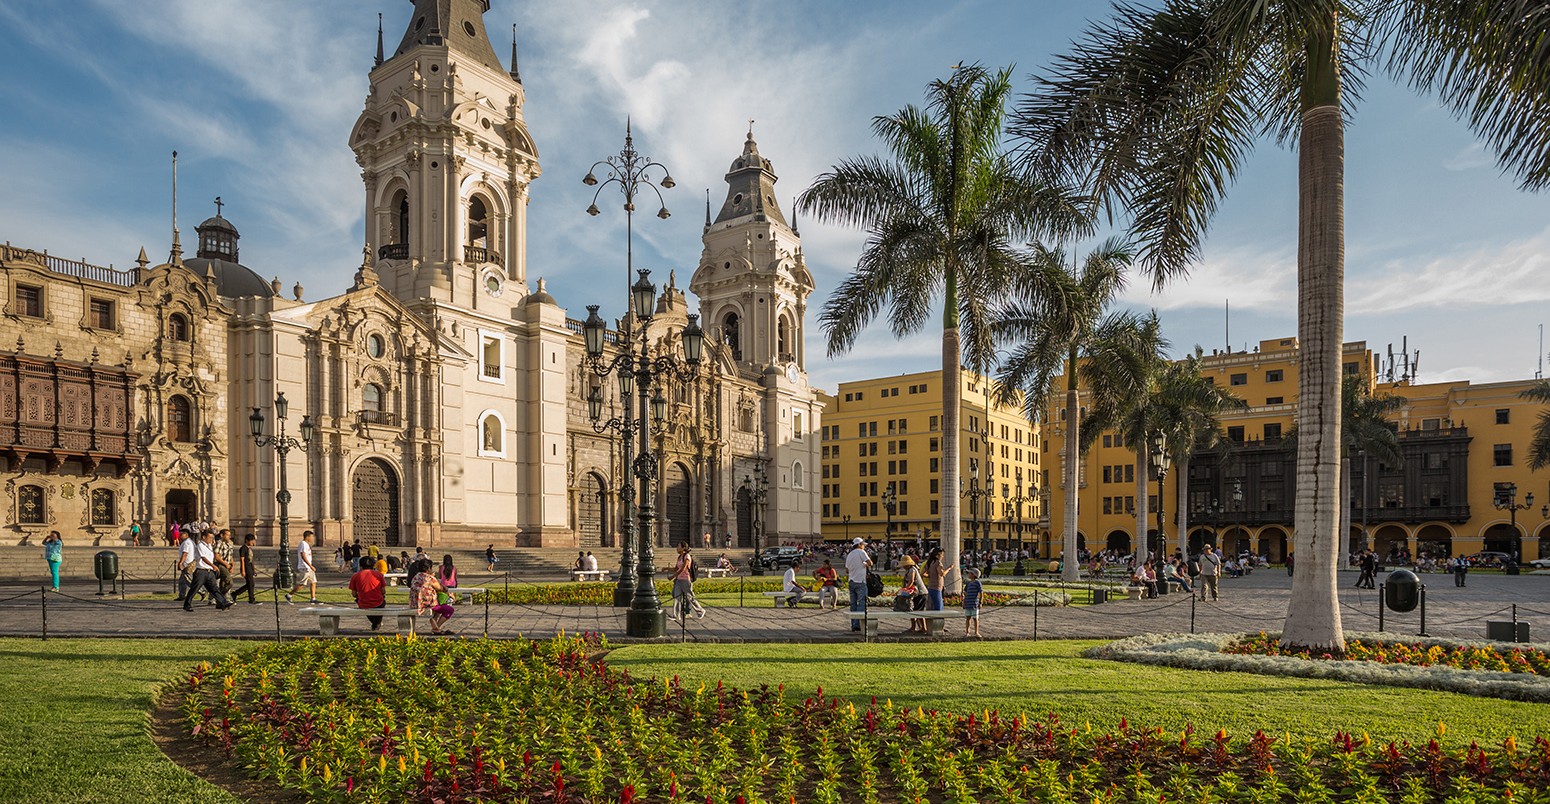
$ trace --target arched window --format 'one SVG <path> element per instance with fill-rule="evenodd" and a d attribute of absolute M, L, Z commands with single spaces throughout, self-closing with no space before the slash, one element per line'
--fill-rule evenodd
<path fill-rule="evenodd" d="M 410 244 L 410 209 L 407 192 L 402 190 L 395 193 L 393 207 L 396 219 L 396 223 L 394 235 L 396 243 L 406 245 Z"/>
<path fill-rule="evenodd" d="M 185 396 L 175 395 L 168 400 L 166 416 L 167 420 L 166 424 L 168 436 L 173 442 L 193 442 L 193 426 L 192 407 L 190 402 Z"/>
<path fill-rule="evenodd" d="M 367 383 L 363 386 L 362 393 L 362 409 L 369 412 L 378 413 L 382 411 L 383 392 L 381 386 L 374 383 Z"/>
<path fill-rule="evenodd" d="M 732 352 L 734 360 L 742 360 L 740 345 L 740 319 L 736 311 L 726 312 L 722 319 L 722 338 Z"/>
<path fill-rule="evenodd" d="M 787 317 L 783 314 L 778 318 L 777 349 L 777 359 L 784 361 L 792 359 L 792 353 L 790 348 L 790 326 Z"/>
<path fill-rule="evenodd" d="M 804 489 L 806 480 L 805 475 L 805 469 L 802 462 L 798 461 L 793 463 L 791 474 L 793 489 Z"/>
<path fill-rule="evenodd" d="M 91 524 L 95 526 L 110 526 L 115 524 L 115 497 L 113 491 L 109 489 L 93 489 L 90 496 L 90 512 Z"/>
<path fill-rule="evenodd" d="M 167 331 L 167 337 L 171 340 L 179 342 L 188 342 L 191 338 L 189 321 L 187 317 L 180 313 L 174 313 L 168 318 Z"/>
<path fill-rule="evenodd" d="M 17 515 L 19 524 L 44 524 L 46 520 L 46 507 L 44 490 L 39 486 L 35 485 L 25 485 L 18 488 L 17 495 Z"/>
<path fill-rule="evenodd" d="M 489 457 L 504 457 L 504 421 L 496 411 L 487 411 L 479 418 L 478 433 L 479 442 L 478 449 L 478 455 Z"/>
<path fill-rule="evenodd" d="M 483 248 L 488 246 L 488 208 L 482 196 L 475 195 L 470 201 L 468 207 L 468 245 Z"/>

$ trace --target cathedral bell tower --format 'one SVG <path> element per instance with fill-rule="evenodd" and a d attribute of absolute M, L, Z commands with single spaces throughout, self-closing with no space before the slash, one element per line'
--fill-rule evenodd
<path fill-rule="evenodd" d="M 750 126 L 741 155 L 734 160 L 725 178 L 729 190 L 718 214 L 712 220 L 708 198 L 702 257 L 690 287 L 700 300 L 706 332 L 729 346 L 742 373 L 754 378 L 771 368 L 791 376 L 805 371 L 804 329 L 807 300 L 814 288 L 812 276 L 804 263 L 799 234 L 786 220 L 776 200 L 774 186 L 778 179 L 769 160 L 761 157 Z"/>
<path fill-rule="evenodd" d="M 366 237 L 374 252 L 384 288 L 406 302 L 424 298 L 469 309 L 510 308 L 526 293 L 525 226 L 529 183 L 540 175 L 537 152 L 523 118 L 524 91 L 516 64 L 515 33 L 509 70 L 503 67 L 487 34 L 483 19 L 490 0 L 414 0 L 414 9 L 398 49 L 385 59 L 380 26 L 377 57 L 364 110 L 349 137 L 365 186 Z"/>

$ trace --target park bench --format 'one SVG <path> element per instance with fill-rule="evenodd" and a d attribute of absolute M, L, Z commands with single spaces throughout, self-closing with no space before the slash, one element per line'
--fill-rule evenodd
<path fill-rule="evenodd" d="M 946 620 L 950 617 L 962 619 L 964 615 L 962 609 L 943 609 L 906 612 L 868 610 L 864 618 L 865 632 L 868 637 L 875 637 L 882 622 L 893 622 L 907 625 L 912 619 L 925 619 L 929 635 L 938 636 L 944 633 Z"/>
<path fill-rule="evenodd" d="M 581 582 L 590 581 L 607 581 L 609 578 L 610 570 L 571 570 L 570 574 L 573 581 Z"/>
<path fill-rule="evenodd" d="M 407 573 L 403 571 L 392 571 L 383 574 L 384 579 L 387 581 L 389 586 L 398 586 L 401 581 L 407 581 Z"/>
<path fill-rule="evenodd" d="M 472 604 L 473 598 L 476 595 L 484 594 L 487 590 L 481 587 L 464 587 L 461 586 L 448 589 L 447 592 L 455 601 L 460 598 L 467 604 Z M 406 592 L 410 591 L 406 587 Z"/>
<path fill-rule="evenodd" d="M 418 613 L 415 609 L 403 608 L 385 608 L 363 609 L 356 607 L 310 607 L 299 610 L 305 614 L 316 614 L 319 618 L 319 634 L 323 636 L 337 636 L 340 617 L 360 617 L 379 616 L 388 619 L 396 619 L 396 630 L 413 634 Z"/>
<path fill-rule="evenodd" d="M 773 605 L 777 608 L 788 603 L 792 598 L 796 596 L 796 593 L 783 591 L 762 592 L 762 594 L 772 599 Z M 802 600 L 806 602 L 819 603 L 819 596 L 817 592 L 809 591 L 802 593 Z"/>
<path fill-rule="evenodd" d="M 706 578 L 730 577 L 734 568 L 726 567 L 712 567 L 705 570 Z"/>

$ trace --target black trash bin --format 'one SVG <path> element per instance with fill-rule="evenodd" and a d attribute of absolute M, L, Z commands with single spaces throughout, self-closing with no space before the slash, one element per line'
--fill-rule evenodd
<path fill-rule="evenodd" d="M 1092 589 L 1092 604 L 1099 604 L 1106 603 L 1108 599 L 1108 593 L 1106 589 Z"/>
<path fill-rule="evenodd" d="M 104 581 L 111 582 L 115 593 L 117 589 L 116 583 L 119 576 L 119 558 L 116 552 L 110 551 L 100 551 L 94 555 L 93 562 L 94 574 L 99 583 L 99 590 L 98 595 L 104 594 L 102 587 Z"/>
<path fill-rule="evenodd" d="M 1420 604 L 1420 580 L 1416 574 L 1407 569 L 1399 569 L 1392 572 L 1386 577 L 1384 585 L 1384 603 L 1389 610 L 1402 613 L 1412 611 Z"/>

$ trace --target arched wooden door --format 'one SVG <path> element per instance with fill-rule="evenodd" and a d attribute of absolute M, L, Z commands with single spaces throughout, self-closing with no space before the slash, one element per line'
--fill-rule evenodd
<path fill-rule="evenodd" d="M 603 480 L 595 473 L 588 473 L 577 492 L 577 523 L 581 545 L 586 547 L 603 546 L 605 537 L 604 531 L 605 493 Z"/>
<path fill-rule="evenodd" d="M 383 460 L 372 458 L 363 462 L 355 471 L 352 484 L 352 509 L 353 524 L 352 535 L 364 545 L 395 547 L 400 545 L 399 526 L 399 485 L 395 474 Z"/>
<path fill-rule="evenodd" d="M 746 549 L 753 546 L 753 521 L 750 490 L 745 487 L 738 490 L 736 500 L 736 513 L 737 547 Z"/>
<path fill-rule="evenodd" d="M 666 520 L 659 525 L 659 533 L 666 535 L 666 545 L 691 544 L 692 527 L 691 515 L 691 484 L 689 476 L 682 464 L 672 463 L 668 467 L 664 477 L 665 501 L 663 515 Z"/>

